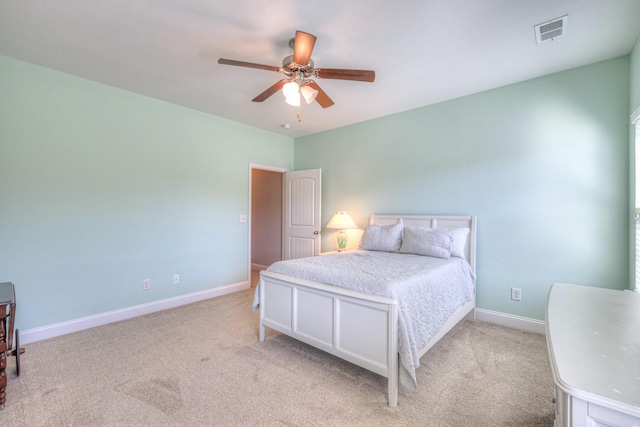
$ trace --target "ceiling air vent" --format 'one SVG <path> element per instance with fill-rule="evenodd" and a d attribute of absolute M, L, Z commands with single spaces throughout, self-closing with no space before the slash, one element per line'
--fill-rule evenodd
<path fill-rule="evenodd" d="M 537 44 L 552 41 L 556 38 L 565 35 L 567 30 L 568 15 L 563 16 L 534 26 L 536 39 Z"/>

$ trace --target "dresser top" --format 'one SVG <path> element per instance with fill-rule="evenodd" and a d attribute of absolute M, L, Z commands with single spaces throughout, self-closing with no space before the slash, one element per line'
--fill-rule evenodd
<path fill-rule="evenodd" d="M 558 386 L 571 395 L 606 406 L 613 407 L 635 415 L 640 415 L 640 293 L 559 283 L 554 283 L 549 294 L 546 317 L 547 339 L 554 378 Z"/>
<path fill-rule="evenodd" d="M 13 283 L 9 282 L 0 283 L 0 304 L 7 304 L 15 302 L 14 287 Z"/>

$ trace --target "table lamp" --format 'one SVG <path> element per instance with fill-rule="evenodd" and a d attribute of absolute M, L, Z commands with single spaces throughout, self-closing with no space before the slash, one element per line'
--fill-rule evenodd
<path fill-rule="evenodd" d="M 339 211 L 333 216 L 325 228 L 332 229 L 339 229 L 337 236 L 337 240 L 339 251 L 345 250 L 347 244 L 348 236 L 345 229 L 357 229 L 358 227 L 349 214 L 345 211 Z"/>

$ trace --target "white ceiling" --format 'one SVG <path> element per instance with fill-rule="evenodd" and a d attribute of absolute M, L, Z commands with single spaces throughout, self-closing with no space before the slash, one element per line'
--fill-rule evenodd
<path fill-rule="evenodd" d="M 406 110 L 628 54 L 640 35 L 640 0 L 259 0 L 0 0 L 0 54 L 279 133 L 298 137 Z M 315 80 L 336 103 L 325 110 L 316 103 L 301 106 L 301 123 L 296 120 L 297 108 L 287 105 L 279 92 L 261 104 L 250 101 L 283 76 L 275 72 L 217 64 L 217 59 L 222 58 L 280 66 L 283 58 L 293 53 L 288 43 L 298 29 L 318 36 L 312 57 L 317 68 L 374 69 L 377 75 L 374 83 L 334 80 Z M 568 35 L 538 46 L 535 42 L 534 25 L 568 14 Z M 280 127 L 289 122 L 290 130 Z"/>

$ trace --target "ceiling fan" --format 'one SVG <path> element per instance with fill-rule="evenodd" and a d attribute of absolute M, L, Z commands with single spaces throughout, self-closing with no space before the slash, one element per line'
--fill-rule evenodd
<path fill-rule="evenodd" d="M 220 58 L 217 63 L 221 64 L 239 66 L 273 71 L 283 73 L 286 77 L 276 83 L 254 98 L 252 102 L 263 102 L 279 90 L 283 89 L 286 102 L 295 106 L 300 106 L 300 94 L 308 104 L 315 100 L 324 108 L 332 106 L 334 102 L 310 77 L 371 82 L 375 80 L 375 72 L 371 70 L 316 68 L 310 57 L 316 41 L 316 36 L 297 30 L 293 40 L 293 55 L 284 58 L 281 67 L 272 66 Z"/>

